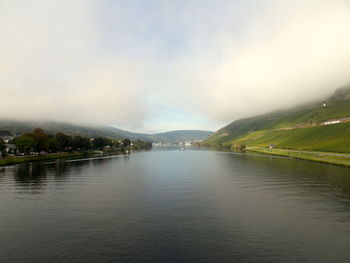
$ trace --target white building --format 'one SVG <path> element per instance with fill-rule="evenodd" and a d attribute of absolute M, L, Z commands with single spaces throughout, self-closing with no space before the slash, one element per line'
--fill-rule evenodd
<path fill-rule="evenodd" d="M 331 120 L 321 123 L 324 125 L 328 125 L 339 124 L 340 122 L 340 120 Z"/>

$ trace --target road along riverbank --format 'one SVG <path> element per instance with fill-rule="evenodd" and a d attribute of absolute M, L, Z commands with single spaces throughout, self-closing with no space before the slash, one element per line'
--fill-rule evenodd
<path fill-rule="evenodd" d="M 286 149 L 272 149 L 261 147 L 255 147 L 251 146 L 246 148 L 246 151 L 255 152 L 273 155 L 278 156 L 289 157 L 298 159 L 314 161 L 331 164 L 343 166 L 350 167 L 350 154 L 338 153 L 328 152 L 306 151 L 302 151 Z"/>

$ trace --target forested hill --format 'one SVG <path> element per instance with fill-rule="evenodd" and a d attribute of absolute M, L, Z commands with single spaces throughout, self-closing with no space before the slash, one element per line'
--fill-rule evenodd
<path fill-rule="evenodd" d="M 187 141 L 193 141 L 202 140 L 213 133 L 209 131 L 193 130 L 183 130 L 154 134 L 136 133 L 124 130 L 109 126 L 85 126 L 59 122 L 37 121 L 26 121 L 4 120 L 0 120 L 0 131 L 8 131 L 14 135 L 29 132 L 39 127 L 46 131 L 46 132 L 54 134 L 59 132 L 71 135 L 78 135 L 90 137 L 98 137 L 98 136 L 114 138 L 118 139 L 127 138 L 131 140 L 138 140 L 154 142 L 160 142 L 164 143 L 168 142 L 173 143 Z"/>
<path fill-rule="evenodd" d="M 149 137 L 152 141 L 167 142 L 172 143 L 188 141 L 197 141 L 202 140 L 214 133 L 210 131 L 198 130 L 175 130 L 177 131 L 172 131 L 161 133 L 160 133 L 153 135 L 149 135 Z"/>
<path fill-rule="evenodd" d="M 205 140 L 205 144 L 213 146 L 220 146 L 236 148 L 243 145 L 252 146 L 259 146 L 266 147 L 272 144 L 277 148 L 299 149 L 327 151 L 350 152 L 350 85 L 335 91 L 333 95 L 325 100 L 287 110 L 276 111 L 266 114 L 238 120 L 233 122 L 219 130 Z"/>

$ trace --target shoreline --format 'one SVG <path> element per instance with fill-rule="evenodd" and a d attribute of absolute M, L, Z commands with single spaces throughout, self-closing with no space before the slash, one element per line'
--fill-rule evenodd
<path fill-rule="evenodd" d="M 272 149 L 261 147 L 249 146 L 244 150 L 247 152 L 261 153 L 263 154 L 276 156 L 287 157 L 295 159 L 312 161 L 346 167 L 350 167 L 350 154 L 339 153 L 329 152 L 305 151 L 301 151 L 289 149 Z M 104 154 L 120 154 L 123 152 L 118 151 L 98 153 L 95 151 L 91 151 L 87 152 L 71 152 L 53 153 L 45 155 L 35 156 L 13 156 L 7 157 L 0 159 L 0 167 L 11 166 L 11 165 L 34 162 L 57 159 L 61 159 L 79 157 L 85 157 Z M 229 152 L 232 152 L 232 150 L 224 149 Z"/>
<path fill-rule="evenodd" d="M 120 151 L 106 152 L 100 153 L 96 153 L 96 151 L 90 151 L 88 152 L 71 152 L 53 153 L 45 155 L 35 156 L 13 156 L 7 157 L 0 159 L 0 167 L 10 166 L 12 165 L 26 163 L 41 161 L 57 159 L 61 159 L 79 157 L 85 157 L 104 154 L 116 154 L 121 153 Z"/>
<path fill-rule="evenodd" d="M 306 151 L 300 151 L 288 149 L 272 149 L 261 147 L 255 147 L 251 146 L 246 148 L 246 152 L 252 152 L 284 157 L 289 157 L 294 159 L 305 160 L 324 163 L 331 164 L 339 166 L 350 167 L 350 154 L 338 153 L 328 152 Z"/>

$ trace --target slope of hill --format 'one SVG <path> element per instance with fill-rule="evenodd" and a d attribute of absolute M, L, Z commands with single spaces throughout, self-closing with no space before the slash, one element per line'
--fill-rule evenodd
<path fill-rule="evenodd" d="M 166 132 L 164 133 L 154 134 L 136 133 L 124 130 L 109 126 L 87 126 L 71 124 L 68 123 L 40 121 L 30 121 L 0 120 L 0 131 L 8 131 L 14 135 L 32 131 L 34 129 L 39 127 L 52 134 L 60 132 L 70 135 L 78 135 L 90 137 L 96 137 L 98 136 L 109 137 L 117 139 L 127 138 L 133 140 L 140 140 L 153 142 L 172 143 L 187 141 L 194 141 L 201 140 L 213 133 L 209 131 L 191 130 L 183 130 Z"/>
<path fill-rule="evenodd" d="M 105 136 L 115 138 L 123 138 L 124 133 L 120 130 L 112 127 L 105 127 L 76 125 L 68 123 L 55 122 L 43 121 L 27 121 L 5 120 L 0 120 L 0 130 L 4 130 L 9 131 L 13 134 L 19 134 L 31 131 L 36 128 L 39 127 L 43 129 L 49 133 L 56 133 L 61 132 L 70 135 L 95 136 Z"/>
<path fill-rule="evenodd" d="M 177 131 L 172 131 L 161 133 L 160 133 L 153 135 L 149 135 L 149 137 L 152 141 L 161 142 L 167 142 L 172 143 L 188 141 L 198 141 L 204 139 L 213 133 L 213 132 L 209 131 L 199 130 L 175 130 Z"/>
<path fill-rule="evenodd" d="M 208 138 L 204 143 L 213 146 L 221 146 L 234 148 L 244 144 L 248 146 L 259 146 L 266 147 L 273 143 L 276 148 L 281 148 L 311 150 L 325 151 L 350 152 L 350 123 L 348 122 L 350 117 L 350 85 L 335 91 L 334 95 L 325 101 L 325 107 L 322 102 L 299 107 L 289 110 L 279 111 L 235 121 L 221 129 Z M 327 122 L 333 125 L 324 125 Z"/>

